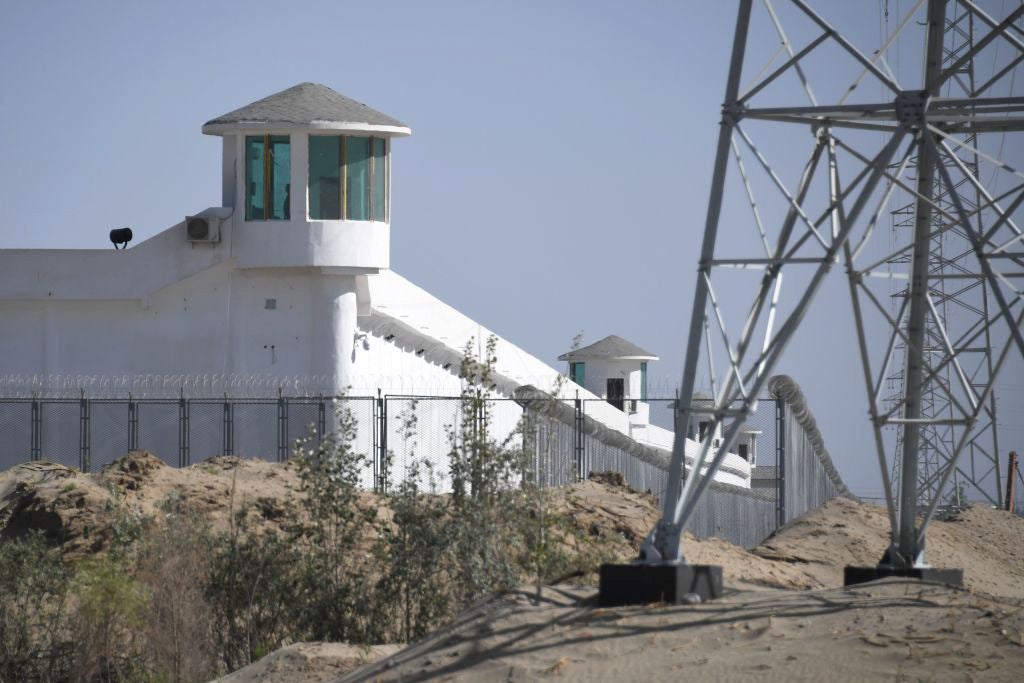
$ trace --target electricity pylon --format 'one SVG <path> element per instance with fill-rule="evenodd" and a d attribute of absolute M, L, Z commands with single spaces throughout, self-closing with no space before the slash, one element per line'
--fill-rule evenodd
<path fill-rule="evenodd" d="M 822 284 L 838 262 L 845 272 L 870 420 L 891 529 L 891 545 L 881 565 L 906 569 L 922 566 L 926 532 L 939 498 L 931 498 L 917 526 L 921 430 L 947 425 L 951 435 L 948 457 L 934 474 L 934 490 L 944 491 L 961 457 L 984 422 L 996 379 L 1011 352 L 1024 358 L 1024 300 L 1019 285 L 1024 274 L 1024 237 L 1014 217 L 1024 200 L 1024 174 L 1000 160 L 983 139 L 1005 134 L 1008 149 L 1018 149 L 1024 124 L 1024 98 L 1004 93 L 1010 75 L 1024 59 L 1024 37 L 1015 23 L 1024 15 L 1024 5 L 997 19 L 969 0 L 918 0 L 876 50 L 867 54 L 803 0 L 764 0 L 760 26 L 751 27 L 754 0 L 740 0 L 687 342 L 670 473 L 661 519 L 644 544 L 641 560 L 648 565 L 685 563 L 679 537 L 697 504 L 730 450 L 788 342 L 796 335 Z M 683 481 L 686 426 L 697 409 L 691 402 L 701 355 L 705 316 L 711 323 L 725 370 L 718 379 L 709 436 L 725 425 L 717 450 L 709 437 L 702 442 L 690 477 Z M 964 325 L 941 313 L 931 286 L 934 281 L 955 282 L 984 282 L 990 306 Z M 943 96 L 947 83 L 998 43 L 1010 58 L 965 95 Z M 985 31 L 951 62 L 944 60 L 947 19 L 954 4 L 970 14 Z M 920 77 L 903 84 L 886 57 L 900 36 L 920 28 Z M 897 190 L 910 196 L 914 218 L 898 245 L 879 249 L 878 222 L 890 213 Z M 780 49 L 746 89 L 740 83 L 750 42 L 756 46 L 761 28 L 779 37 Z M 934 245 L 952 232 L 969 248 L 952 272 L 932 272 Z M 902 389 L 895 402 L 883 395 L 899 343 L 904 347 Z M 727 183 L 750 203 L 751 216 L 743 220 L 722 210 Z M 893 446 L 882 431 L 890 425 L 900 430 L 899 488 L 895 491 L 888 472 Z M 907 293 L 893 315 L 877 283 L 905 281 Z M 782 178 L 803 141 L 811 148 L 792 191 Z M 969 349 L 985 345 L 992 364 L 983 376 L 972 372 L 965 362 Z M 939 415 L 922 409 L 927 385 L 950 406 Z M 782 21 L 799 22 L 809 39 L 797 49 Z M 816 95 L 849 74 L 850 86 L 825 102 Z M 986 182 L 990 173 L 1011 180 L 1011 188 L 994 195 Z M 771 130 L 763 147 L 754 142 L 755 129 Z M 741 291 L 738 315 L 724 300 Z M 775 165 L 769 160 L 782 137 L 786 141 Z M 745 284 L 739 275 L 755 271 L 757 284 Z M 807 105 L 792 103 L 794 92 L 803 92 Z M 772 216 L 768 196 L 774 196 L 779 216 Z M 827 344 L 827 332 L 815 336 Z"/>
<path fill-rule="evenodd" d="M 955 225 L 943 232 L 944 214 L 955 214 L 956 207 L 941 177 L 936 182 L 935 202 L 944 210 L 932 214 L 933 233 L 940 233 L 931 243 L 929 262 L 929 292 L 942 325 L 927 324 L 925 354 L 943 353 L 943 328 L 965 330 L 984 323 L 990 307 L 989 286 L 983 274 L 961 263 L 974 257 L 969 238 Z M 940 491 L 937 486 L 941 474 L 950 463 L 955 441 L 953 425 L 939 422 L 922 425 L 919 437 L 918 508 L 926 508 L 933 499 L 954 500 L 960 505 L 960 488 L 970 486 L 970 493 L 983 496 L 990 504 L 1003 507 L 1002 469 L 999 452 L 996 394 L 994 390 L 979 417 L 979 424 L 956 464 L 952 491 Z M 957 65 L 943 88 L 943 96 L 971 97 L 980 83 L 975 76 L 975 60 L 960 61 L 961 56 L 972 51 L 978 22 L 969 8 L 953 3 L 948 6 L 945 27 L 943 66 L 947 68 Z M 969 379 L 976 388 L 983 387 L 993 368 L 992 346 L 988 328 L 980 342 L 956 349 Z M 937 381 L 926 380 L 922 388 L 921 416 L 935 418 L 956 416 L 955 408 L 941 389 L 940 383 L 956 382 L 949 364 L 937 374 Z M 980 165 L 979 156 L 972 151 L 978 144 L 977 133 L 967 132 L 961 137 L 966 146 L 955 151 L 973 176 L 978 177 Z M 909 200 L 894 211 L 894 243 L 900 243 L 903 233 L 914 226 L 915 204 Z M 956 189 L 963 204 L 980 220 L 977 210 L 983 203 L 980 191 L 961 176 Z M 898 430 L 892 468 L 894 483 L 899 481 L 903 448 L 902 431 Z M 898 402 L 903 395 L 903 367 L 901 363 L 892 378 L 892 399 Z M 902 284 L 893 298 L 896 312 L 909 294 L 909 288 Z M 906 345 L 898 340 L 896 358 L 906 358 Z M 893 260 L 898 264 L 907 264 L 910 255 L 902 253 Z M 952 168 L 954 163 L 947 159 L 945 165 Z"/>

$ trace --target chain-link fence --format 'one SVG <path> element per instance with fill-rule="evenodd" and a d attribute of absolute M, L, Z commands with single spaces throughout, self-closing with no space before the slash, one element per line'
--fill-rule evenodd
<path fill-rule="evenodd" d="M 382 395 L 375 397 L 181 398 L 177 399 L 89 398 L 0 399 L 0 468 L 5 469 L 23 461 L 44 459 L 89 471 L 105 466 L 131 449 L 146 449 L 172 466 L 184 467 L 221 454 L 282 461 L 291 456 L 296 440 L 309 437 L 316 441 L 337 427 L 336 410 L 348 410 L 354 426 L 353 449 L 368 456 L 362 485 L 379 490 L 392 487 L 408 476 L 412 463 L 430 463 L 437 490 L 450 490 L 449 456 L 466 429 L 485 428 L 491 442 L 524 454 L 529 466 L 528 476 L 544 486 L 562 486 L 587 478 L 591 473 L 616 472 L 635 490 L 649 492 L 660 499 L 667 487 L 671 439 L 666 431 L 647 428 L 648 423 L 674 413 L 674 399 L 655 399 L 618 408 L 601 401 L 555 399 L 527 387 L 511 398 L 489 398 L 469 412 L 461 397 Z M 688 527 L 698 537 L 718 536 L 747 547 L 758 544 L 782 524 L 836 496 L 849 494 L 831 461 L 800 391 L 788 378 L 774 378 L 771 386 L 774 398 L 763 399 L 759 411 L 748 420 L 735 453 L 729 455 L 732 475 L 750 488 L 715 481 L 697 507 Z"/>

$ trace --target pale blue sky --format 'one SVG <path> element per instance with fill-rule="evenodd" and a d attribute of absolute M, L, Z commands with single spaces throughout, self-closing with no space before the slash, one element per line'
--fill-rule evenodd
<path fill-rule="evenodd" d="M 219 139 L 200 134 L 203 121 L 301 81 L 321 82 L 409 124 L 414 134 L 393 146 L 392 266 L 396 271 L 551 364 L 581 329 L 588 343 L 615 332 L 662 356 L 651 372 L 675 380 L 679 375 L 735 12 L 735 2 L 302 2 L 5 2 L 0 12 L 0 127 L 6 137 L 0 163 L 0 248 L 108 247 L 108 229 L 130 225 L 139 241 L 220 200 Z M 781 366 L 804 387 L 838 466 L 856 492 L 879 494 L 845 282 L 839 267 Z M 878 44 L 884 1 L 816 3 L 869 51 Z M 1004 374 L 1004 449 L 1024 446 L 1024 430 L 1009 417 L 1024 406 L 1024 374 L 1017 362 Z M 775 35 L 756 35 L 751 52 L 776 50 Z M 828 62 L 815 75 L 828 77 Z"/>

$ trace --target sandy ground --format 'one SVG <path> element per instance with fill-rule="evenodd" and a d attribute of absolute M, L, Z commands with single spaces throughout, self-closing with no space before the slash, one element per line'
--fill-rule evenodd
<path fill-rule="evenodd" d="M 290 683 L 297 680 L 306 683 L 325 683 L 336 680 L 341 676 L 359 667 L 392 655 L 403 648 L 399 645 L 383 645 L 361 646 L 338 643 L 318 643 L 296 643 L 280 649 L 247 666 L 227 676 L 217 679 L 218 683 Z"/>
<path fill-rule="evenodd" d="M 528 681 L 552 679 L 570 681 L 679 681 L 696 674 L 707 680 L 752 681 L 852 681 L 875 680 L 918 681 L 1019 681 L 1024 670 L 1024 602 L 990 598 L 964 590 L 910 581 L 888 580 L 851 589 L 794 591 L 760 588 L 733 588 L 719 601 L 695 606 L 649 606 L 607 609 L 597 608 L 593 589 L 545 589 L 539 602 L 529 589 L 497 598 L 465 614 L 456 624 L 393 656 L 350 673 L 340 681 Z"/>
<path fill-rule="evenodd" d="M 793 521 L 752 551 L 761 558 L 786 562 L 798 567 L 820 585 L 827 587 L 841 586 L 844 565 L 876 565 L 888 545 L 889 522 L 884 508 L 843 499 L 834 499 L 825 505 Z M 945 521 L 933 521 L 928 530 L 925 560 L 934 567 L 963 567 L 966 587 L 976 591 L 1024 599 L 1024 519 L 1007 512 L 976 504 Z"/>

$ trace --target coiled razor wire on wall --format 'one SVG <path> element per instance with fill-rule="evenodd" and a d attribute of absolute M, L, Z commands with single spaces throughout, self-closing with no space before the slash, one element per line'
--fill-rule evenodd
<path fill-rule="evenodd" d="M 312 397 L 336 393 L 327 376 L 313 375 L 170 374 L 96 375 L 65 374 L 43 375 L 14 375 L 0 375 L 0 397 L 10 398 L 76 399 L 82 396 L 95 399 L 124 399 L 130 396 L 136 399 L 205 399 L 224 396 L 235 398 L 272 398 L 282 395 L 293 397 Z"/>
<path fill-rule="evenodd" d="M 202 374 L 0 374 L 0 398 L 61 398 L 76 399 L 83 395 L 92 398 L 124 399 L 128 397 L 162 399 L 229 397 L 236 398 L 275 398 L 279 395 L 301 397 L 329 396 L 337 392 L 325 375 L 288 375 L 213 373 Z M 349 395 L 375 395 L 379 389 L 384 393 L 403 395 L 448 396 L 459 391 L 458 376 L 367 374 L 355 377 L 345 392 Z M 652 378 L 647 393 L 653 400 L 660 396 L 667 400 L 675 397 L 675 387 L 664 381 L 655 385 Z M 537 378 L 537 384 L 545 384 L 551 377 Z"/>
<path fill-rule="evenodd" d="M 785 417 L 781 435 L 785 457 L 779 464 L 779 497 L 780 523 L 785 523 L 819 506 L 836 497 L 856 498 L 848 489 L 835 467 L 803 393 L 794 380 L 786 375 L 778 375 L 771 378 L 768 383 L 769 392 L 786 406 Z"/>

